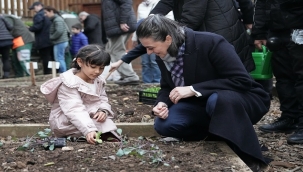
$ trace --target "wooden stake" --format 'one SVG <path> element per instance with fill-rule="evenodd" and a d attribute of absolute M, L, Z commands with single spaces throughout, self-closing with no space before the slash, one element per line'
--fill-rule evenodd
<path fill-rule="evenodd" d="M 36 86 L 35 79 L 35 73 L 33 63 L 34 62 L 30 62 L 30 70 L 31 76 L 32 86 Z"/>
<path fill-rule="evenodd" d="M 109 72 L 105 79 L 106 81 L 110 75 L 115 71 L 113 70 L 110 72 Z"/>
<path fill-rule="evenodd" d="M 56 61 L 52 61 L 52 77 L 55 78 L 56 76 Z"/>

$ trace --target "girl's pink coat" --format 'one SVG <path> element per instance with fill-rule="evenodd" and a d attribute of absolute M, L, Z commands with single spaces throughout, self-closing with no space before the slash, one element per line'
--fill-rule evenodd
<path fill-rule="evenodd" d="M 41 92 L 45 95 L 46 99 L 52 104 L 49 120 L 50 126 L 56 137 L 71 136 L 86 136 L 86 134 L 92 131 L 100 131 L 103 133 L 118 129 L 112 120 L 114 114 L 111 107 L 108 103 L 108 99 L 104 88 L 105 80 L 100 76 L 93 81 L 97 84 L 97 95 L 87 86 L 87 83 L 75 75 L 73 74 L 78 70 L 74 69 L 71 69 L 59 75 L 59 77 L 50 80 L 44 83 L 40 88 Z M 109 111 L 109 116 L 105 122 L 101 123 L 92 118 L 93 116 L 99 108 Z"/>

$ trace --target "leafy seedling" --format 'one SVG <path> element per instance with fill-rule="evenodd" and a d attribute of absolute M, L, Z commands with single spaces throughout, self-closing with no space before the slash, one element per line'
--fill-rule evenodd
<path fill-rule="evenodd" d="M 98 131 L 100 132 L 97 132 L 96 136 L 96 140 L 95 138 L 97 144 L 101 144 L 102 142 L 101 136 L 102 132 Z"/>
<path fill-rule="evenodd" d="M 160 88 L 161 87 L 153 87 L 145 89 L 144 88 L 143 95 L 145 97 L 157 98 L 157 93 L 159 92 Z"/>
<path fill-rule="evenodd" d="M 0 142 L 0 147 L 4 146 L 3 145 L 3 142 Z"/>
<path fill-rule="evenodd" d="M 116 153 L 116 156 L 120 156 L 119 157 L 131 155 L 138 157 L 143 158 L 147 156 L 150 160 L 150 164 L 154 164 L 158 165 L 162 163 L 165 166 L 169 166 L 169 163 L 165 161 L 163 152 L 159 148 L 157 145 L 151 143 L 146 139 L 144 137 L 140 136 L 137 140 L 138 140 L 135 144 L 129 147 L 126 146 L 127 144 L 124 137 L 120 137 L 124 139 L 121 140 L 121 145 L 119 149 Z M 122 131 L 123 130 L 119 129 L 117 131 L 120 136 L 122 136 Z M 141 162 L 146 162 L 144 161 L 143 161 Z"/>
<path fill-rule="evenodd" d="M 47 128 L 42 131 L 38 131 L 37 133 L 30 137 L 27 137 L 25 143 L 17 148 L 17 150 L 25 151 L 26 150 L 30 149 L 30 151 L 34 151 L 35 147 L 40 145 L 41 147 L 42 145 L 45 149 L 54 150 L 55 146 L 54 145 L 54 140 L 51 139 L 51 129 L 50 129 Z"/>

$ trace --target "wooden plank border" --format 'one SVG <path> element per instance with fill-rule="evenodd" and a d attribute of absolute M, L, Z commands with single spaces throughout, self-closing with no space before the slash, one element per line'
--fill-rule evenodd
<path fill-rule="evenodd" d="M 40 131 L 46 128 L 50 128 L 48 124 L 4 124 L 0 125 L 0 136 L 5 137 L 9 136 L 16 137 L 22 137 L 31 136 Z M 154 129 L 153 124 L 154 123 L 116 123 L 117 127 L 122 129 L 122 134 L 130 137 L 134 137 L 145 136 L 143 137 L 159 136 Z"/>

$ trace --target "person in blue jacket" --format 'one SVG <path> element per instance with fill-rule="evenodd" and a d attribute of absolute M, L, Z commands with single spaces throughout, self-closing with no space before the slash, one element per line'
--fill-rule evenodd
<path fill-rule="evenodd" d="M 76 24 L 72 26 L 72 30 L 71 30 L 73 34 L 72 37 L 71 41 L 71 45 L 70 50 L 73 57 L 77 54 L 79 49 L 84 46 L 87 45 L 88 45 L 88 39 L 85 34 L 81 32 L 82 28 L 82 25 L 79 23 Z"/>
<path fill-rule="evenodd" d="M 237 54 L 233 46 L 225 39 L 221 36 L 210 32 L 199 32 L 180 25 L 178 23 L 160 15 L 154 15 L 146 18 L 139 26 L 136 31 L 138 39 L 145 48 L 148 54 L 152 53 L 156 54 L 156 61 L 161 71 L 160 89 L 152 111 L 156 117 L 154 127 L 159 134 L 168 137 L 173 137 L 185 140 L 202 140 L 209 136 L 215 136 L 223 140 L 237 153 L 239 157 L 251 167 L 256 172 L 262 165 L 266 163 L 261 151 L 257 136 L 253 126 L 268 112 L 270 105 L 270 97 L 259 84 L 252 79 Z"/>

